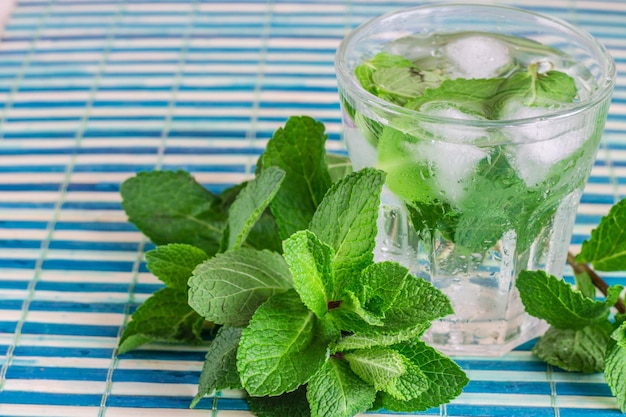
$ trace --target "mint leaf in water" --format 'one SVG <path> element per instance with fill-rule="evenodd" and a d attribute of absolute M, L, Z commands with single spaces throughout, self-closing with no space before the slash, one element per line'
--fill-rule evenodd
<path fill-rule="evenodd" d="M 570 371 L 589 373 L 602 371 L 604 367 L 604 357 L 608 345 L 612 327 L 607 320 L 596 324 L 592 324 L 580 329 L 559 329 L 552 327 L 545 333 L 533 348 L 533 353 L 546 363 Z"/>
<path fill-rule="evenodd" d="M 378 95 L 377 86 L 373 78 L 375 73 L 381 69 L 398 68 L 411 68 L 415 66 L 410 60 L 400 55 L 385 53 L 379 53 L 372 58 L 361 63 L 355 69 L 355 75 L 362 87 L 366 90 L 375 95 Z"/>
<path fill-rule="evenodd" d="M 248 182 L 245 187 L 239 193 L 229 209 L 229 215 L 227 221 L 227 225 L 223 240 L 223 251 L 237 249 L 242 246 L 252 228 L 262 215 L 278 191 L 285 177 L 285 172 L 277 167 L 268 167 L 261 172 L 254 180 Z"/>
<path fill-rule="evenodd" d="M 623 199 L 612 207 L 607 216 L 603 217 L 599 224 L 591 233 L 591 238 L 587 241 L 583 241 L 581 252 L 577 257 L 578 262 L 592 263 L 595 269 L 603 271 L 622 271 L 626 270 L 626 199 Z"/>
<path fill-rule="evenodd" d="M 207 254 L 200 249 L 190 245 L 173 243 L 171 244 L 160 246 L 146 253 L 147 268 L 151 272 L 159 279 L 171 288 L 187 291 L 187 284 L 196 266 L 208 258 Z"/>
<path fill-rule="evenodd" d="M 136 310 L 121 337 L 118 348 L 118 354 L 122 354 L 134 349 L 148 342 L 175 342 L 200 343 L 202 339 L 201 335 L 204 319 L 193 310 L 187 303 L 187 292 L 170 288 L 163 288 L 152 295 Z"/>
<path fill-rule="evenodd" d="M 270 205 L 271 210 L 276 219 L 281 238 L 285 239 L 295 232 L 306 229 L 314 213 L 331 184 L 331 179 L 325 161 L 325 143 L 327 138 L 323 124 L 309 117 L 290 117 L 284 127 L 277 130 L 267 145 L 266 149 L 260 160 L 264 169 L 274 166 L 281 168 L 286 174 L 283 184 Z"/>
<path fill-rule="evenodd" d="M 284 242 L 284 257 L 290 269 L 293 279 L 294 286 L 306 306 L 315 313 L 318 318 L 325 316 L 328 310 L 328 304 L 335 291 L 333 271 L 331 266 L 334 252 L 329 246 L 319 241 L 313 233 L 307 230 L 296 233 Z"/>
<path fill-rule="evenodd" d="M 493 120 L 507 117 L 502 113 L 507 103 L 513 100 L 520 100 L 524 105 L 532 107 L 559 105 L 572 102 L 576 98 L 577 90 L 574 80 L 567 74 L 557 71 L 550 71 L 539 74 L 537 64 L 531 64 L 526 72 L 518 72 L 507 78 L 475 79 L 468 79 L 460 78 L 443 81 L 439 87 L 426 90 L 424 94 L 407 103 L 405 107 L 416 110 L 427 110 L 425 106 L 436 108 L 441 105 L 458 109 L 461 112 Z"/>
<path fill-rule="evenodd" d="M 376 394 L 375 388 L 358 377 L 350 368 L 346 361 L 331 357 L 316 373 L 309 382 L 307 390 L 307 397 L 310 404 L 312 417 L 351 417 L 366 410 L 373 404 Z"/>
<path fill-rule="evenodd" d="M 241 326 L 246 325 L 259 305 L 276 293 L 284 292 L 292 287 L 292 278 L 287 265 L 281 255 L 268 251 L 262 251 L 246 248 L 241 248 L 237 250 L 218 255 L 198 265 L 189 281 L 189 305 L 207 320 L 222 324 L 234 326 Z"/>
<path fill-rule="evenodd" d="M 605 363 L 605 378 L 612 392 L 617 399 L 620 410 L 624 413 L 626 412 L 626 323 L 623 323 L 620 327 L 615 330 L 611 336 L 611 340 L 607 352 Z"/>
<path fill-rule="evenodd" d="M 241 335 L 242 329 L 227 326 L 223 326 L 218 331 L 215 337 L 209 346 L 199 381 L 198 392 L 192 401 L 190 407 L 193 408 L 204 396 L 216 391 L 227 389 L 242 389 L 242 387 L 236 365 L 236 354 Z"/>
<path fill-rule="evenodd" d="M 333 268 L 335 276 L 335 288 L 342 288 L 352 276 L 361 272 L 373 259 L 373 250 L 375 245 L 376 223 L 380 201 L 380 195 L 384 181 L 384 174 L 377 170 L 367 168 L 344 177 L 331 187 L 312 218 L 309 229 L 323 242 L 332 248 L 335 252 L 333 260 Z"/>
<path fill-rule="evenodd" d="M 185 243 L 198 247 L 211 256 L 218 251 L 226 216 L 219 207 L 219 197 L 213 194 L 196 181 L 191 175 L 183 171 L 154 171 L 152 172 L 142 172 L 124 181 L 121 187 L 122 205 L 130 221 L 157 245 L 172 243 Z"/>
<path fill-rule="evenodd" d="M 237 365 L 244 388 L 251 396 L 273 396 L 292 391 L 304 384 L 315 374 L 325 361 L 328 342 L 319 321 L 311 311 L 306 308 L 294 290 L 290 290 L 272 297 L 258 308 L 248 326 L 243 331 L 237 354 Z"/>
<path fill-rule="evenodd" d="M 527 312 L 534 316 L 545 320 L 554 327 L 564 329 L 582 329 L 586 326 L 604 321 L 609 317 L 609 307 L 605 302 L 593 300 L 584 296 L 581 292 L 575 291 L 571 285 L 556 277 L 549 275 L 542 271 L 522 271 L 517 278 L 516 284 Z"/>

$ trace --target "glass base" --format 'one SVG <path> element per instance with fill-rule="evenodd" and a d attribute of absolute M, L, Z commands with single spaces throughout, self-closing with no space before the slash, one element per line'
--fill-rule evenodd
<path fill-rule="evenodd" d="M 524 314 L 515 321 L 502 320 L 498 322 L 489 321 L 483 322 L 475 321 L 471 323 L 462 323 L 443 320 L 435 322 L 423 338 L 429 344 L 446 355 L 453 356 L 500 356 L 504 355 L 520 345 L 542 335 L 549 327 L 546 322 Z"/>

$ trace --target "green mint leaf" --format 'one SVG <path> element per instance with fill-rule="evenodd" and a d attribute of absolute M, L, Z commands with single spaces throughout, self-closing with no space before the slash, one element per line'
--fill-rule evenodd
<path fill-rule="evenodd" d="M 539 64 L 535 63 L 529 66 L 529 72 L 533 80 L 530 96 L 531 100 L 529 104 L 533 106 L 543 106 L 547 107 L 557 104 L 573 102 L 578 92 L 574 79 L 565 73 L 553 70 L 542 73 L 538 73 L 538 68 Z"/>
<path fill-rule="evenodd" d="M 201 335 L 204 319 L 187 305 L 187 292 L 166 287 L 156 292 L 150 297 L 136 310 L 121 337 L 118 348 L 118 354 L 122 354 L 134 349 L 148 342 L 173 342 L 198 343 L 202 341 Z"/>
<path fill-rule="evenodd" d="M 599 372 L 604 369 L 604 358 L 612 329 L 610 322 L 606 321 L 586 326 L 581 329 L 559 329 L 552 327 L 545 333 L 533 348 L 533 353 L 545 362 L 571 372 L 582 372 L 586 373 Z"/>
<path fill-rule="evenodd" d="M 246 248 L 241 248 L 237 250 L 218 255 L 198 265 L 189 281 L 189 305 L 207 320 L 222 324 L 234 326 L 242 326 L 246 325 L 259 305 L 276 293 L 284 292 L 292 287 L 292 279 L 287 265 L 281 255 L 268 251 L 262 251 Z"/>
<path fill-rule="evenodd" d="M 406 373 L 405 359 L 395 350 L 378 347 L 373 348 L 356 350 L 343 355 L 348 362 L 353 372 L 366 382 L 374 386 L 377 391 L 384 389 L 393 380 Z"/>
<path fill-rule="evenodd" d="M 329 310 L 329 321 L 333 323 L 336 327 L 344 331 L 355 333 L 371 334 L 372 332 L 381 331 L 384 324 L 383 317 L 379 314 L 374 313 L 364 308 L 356 295 L 350 291 L 346 290 L 342 295 L 340 302 L 336 302 L 338 306 Z"/>
<path fill-rule="evenodd" d="M 271 210 L 276 219 L 281 238 L 285 239 L 295 232 L 307 228 L 314 213 L 331 184 L 331 180 L 326 163 L 325 154 L 325 144 L 327 137 L 324 131 L 324 125 L 308 117 L 290 117 L 284 127 L 277 130 L 269 142 L 261 159 L 263 170 L 275 165 L 287 173 L 280 189 L 270 204 Z"/>
<path fill-rule="evenodd" d="M 241 335 L 242 328 L 223 326 L 218 331 L 214 339 L 209 346 L 199 381 L 198 391 L 191 403 L 190 407 L 193 408 L 204 396 L 216 391 L 227 389 L 242 389 L 242 387 L 236 365 L 236 354 Z"/>
<path fill-rule="evenodd" d="M 453 313 L 453 309 L 448 298 L 445 294 L 428 282 L 409 274 L 407 269 L 406 278 L 400 291 L 396 297 L 393 304 L 385 313 L 385 329 L 382 333 L 388 333 L 393 332 L 397 333 L 406 331 L 425 324 Z"/>
<path fill-rule="evenodd" d="M 412 363 L 407 361 L 406 366 L 407 370 L 404 374 L 391 381 L 389 385 L 385 387 L 384 391 L 396 400 L 403 401 L 409 401 L 415 399 L 425 392 L 429 387 L 429 379 L 419 368 Z"/>
<path fill-rule="evenodd" d="M 376 394 L 374 387 L 360 379 L 350 368 L 347 362 L 331 357 L 310 380 L 307 389 L 307 398 L 310 405 L 312 417 L 351 417 L 366 410 L 373 404 Z"/>
<path fill-rule="evenodd" d="M 415 148 L 421 141 L 416 137 L 385 125 L 378 140 L 378 167 L 386 173 L 386 182 L 389 189 L 405 201 L 430 203 L 437 194 L 432 176 L 432 170 L 425 158 L 420 158 L 416 155 Z"/>
<path fill-rule="evenodd" d="M 292 274 L 294 287 L 299 294 L 304 304 L 320 318 L 324 317 L 328 310 L 328 303 L 334 291 L 334 279 L 331 265 L 335 252 L 327 245 L 321 242 L 312 232 L 306 230 L 297 232 L 284 242 L 284 257 Z"/>
<path fill-rule="evenodd" d="M 598 323 L 607 319 L 609 312 L 609 307 L 603 302 L 590 299 L 586 297 L 580 292 L 573 289 L 571 285 L 556 277 L 547 274 L 543 271 L 522 271 L 517 278 L 516 284 L 526 311 L 531 315 L 545 320 L 554 327 L 561 329 L 581 329 L 591 324 Z"/>
<path fill-rule="evenodd" d="M 595 269 L 602 271 L 621 271 L 626 270 L 626 199 L 623 199 L 612 207 L 607 216 L 603 217 L 598 226 L 591 232 L 591 236 L 589 240 L 583 242 L 580 254 L 576 257 L 578 262 L 591 263 Z"/>
<path fill-rule="evenodd" d="M 330 348 L 331 353 L 341 352 L 358 349 L 365 349 L 377 346 L 389 346 L 403 342 L 412 339 L 420 337 L 430 326 L 430 322 L 424 322 L 412 328 L 394 333 L 362 334 L 357 333 L 346 336 L 331 345 Z"/>
<path fill-rule="evenodd" d="M 248 396 L 246 399 L 252 413 L 258 417 L 311 417 L 310 407 L 306 397 L 306 388 L 303 386 L 294 391 L 276 396 L 252 397 Z"/>
<path fill-rule="evenodd" d="M 331 180 L 333 183 L 344 177 L 354 171 L 353 170 L 352 163 L 349 157 L 341 155 L 330 153 L 326 153 L 326 162 Z"/>
<path fill-rule="evenodd" d="M 546 107 L 571 102 L 576 98 L 577 90 L 573 78 L 564 73 L 557 71 L 549 71 L 540 75 L 537 71 L 537 64 L 531 64 L 526 72 L 518 72 L 507 78 L 475 79 L 466 79 L 460 78 L 443 81 L 438 88 L 430 88 L 422 95 L 408 102 L 405 107 L 426 112 L 442 108 L 454 108 L 464 113 L 483 117 L 489 119 L 498 119 L 504 116 L 502 112 L 508 102 L 512 100 L 522 100 L 524 105 L 534 107 L 542 106 Z"/>
<path fill-rule="evenodd" d="M 386 261 L 372 264 L 365 268 L 359 276 L 355 276 L 356 279 L 349 283 L 348 288 L 357 295 L 362 306 L 369 311 L 379 316 L 383 316 L 386 311 L 393 305 L 405 284 L 410 277 L 408 269 L 395 262 Z"/>
<path fill-rule="evenodd" d="M 378 335 L 404 334 L 454 312 L 446 295 L 425 280 L 417 278 L 409 274 L 408 269 L 394 262 L 382 262 L 365 270 L 361 280 L 368 279 L 377 275 L 383 280 L 386 275 L 393 284 L 398 286 L 397 290 L 389 288 L 384 291 L 375 292 L 363 303 L 357 296 L 349 297 L 352 292 L 345 293 L 343 303 L 337 308 L 330 311 L 330 315 L 341 329 L 365 335 Z M 392 297 L 392 303 L 388 308 L 382 301 L 389 302 L 383 297 Z M 375 311 L 366 308 L 364 304 L 374 307 Z M 367 282 L 363 280 L 363 285 L 367 287 Z M 383 312 L 380 307 L 386 307 Z M 376 295 L 382 297 L 377 300 Z"/>
<path fill-rule="evenodd" d="M 606 381 L 617 399 L 620 410 L 624 413 L 626 412 L 626 324 L 622 324 L 619 328 L 615 330 L 611 337 L 612 339 L 609 344 L 607 351 L 605 362 L 605 369 L 604 373 Z"/>
<path fill-rule="evenodd" d="M 596 295 L 596 288 L 593 283 L 589 274 L 585 271 L 578 272 L 574 268 L 573 273 L 575 280 L 576 289 L 582 293 L 586 297 L 591 299 L 595 299 Z"/>
<path fill-rule="evenodd" d="M 333 268 L 335 275 L 335 288 L 339 289 L 343 287 L 353 275 L 358 274 L 368 265 L 372 262 L 375 239 L 377 233 L 376 224 L 384 175 L 381 171 L 367 168 L 342 178 L 331 187 L 312 218 L 309 229 L 323 242 L 330 246 L 335 252 L 333 263 Z"/>
<path fill-rule="evenodd" d="M 187 292 L 187 284 L 196 266 L 208 258 L 207 254 L 202 250 L 191 245 L 174 243 L 166 245 L 160 246 L 146 253 L 147 268 L 152 273 L 169 287 Z"/>
<path fill-rule="evenodd" d="M 414 66 L 409 67 L 398 67 L 382 68 L 376 71 L 372 75 L 372 82 L 374 83 L 377 96 L 386 100 L 402 106 L 411 100 L 423 94 L 428 89 L 437 88 L 445 78 L 440 75 L 438 71 L 426 71 Z"/>
<path fill-rule="evenodd" d="M 355 76 L 363 88 L 373 94 L 378 96 L 378 92 L 376 84 L 373 79 L 375 73 L 379 70 L 393 68 L 411 68 L 415 66 L 410 60 L 400 55 L 396 55 L 382 52 L 384 53 L 379 53 L 372 58 L 361 63 L 355 69 Z"/>
<path fill-rule="evenodd" d="M 413 340 L 392 346 L 423 373 L 428 381 L 428 388 L 416 397 L 408 401 L 399 400 L 389 393 L 382 392 L 377 403 L 390 411 L 409 412 L 421 411 L 447 403 L 461 393 L 462 389 L 469 381 L 462 369 L 454 362 L 420 340 Z"/>
<path fill-rule="evenodd" d="M 434 235 L 435 230 L 439 231 L 446 239 L 453 240 L 454 233 L 457 228 L 459 213 L 451 207 L 449 203 L 434 200 L 432 204 L 422 203 L 415 201 L 406 205 L 407 211 L 410 217 L 412 225 L 418 234 L 422 239 L 429 239 L 429 237 Z"/>
<path fill-rule="evenodd" d="M 454 108 L 464 113 L 479 116 L 490 119 L 495 118 L 495 111 L 494 106 L 498 100 L 494 104 L 493 99 L 497 97 L 505 78 L 481 79 L 468 79 L 458 78 L 443 81 L 438 88 L 433 88 L 426 90 L 424 94 L 407 103 L 405 106 L 410 109 L 424 111 L 435 111 L 440 108 Z M 530 79 L 527 84 L 530 85 Z"/>
<path fill-rule="evenodd" d="M 266 249 L 273 252 L 282 253 L 282 240 L 280 237 L 278 227 L 272 214 L 266 211 L 260 217 L 249 232 L 248 236 L 245 242 L 247 246 L 261 250 Z"/>
<path fill-rule="evenodd" d="M 285 177 L 285 172 L 281 169 L 277 167 L 268 167 L 261 171 L 258 177 L 251 181 L 241 190 L 230 207 L 223 243 L 223 251 L 238 249 L 243 244 L 255 223 L 257 222 L 278 191 Z"/>
<path fill-rule="evenodd" d="M 272 297 L 258 308 L 248 326 L 243 331 L 237 354 L 237 365 L 243 386 L 250 395 L 255 396 L 277 395 L 294 390 L 309 380 L 325 361 L 328 342 L 323 335 L 320 322 L 312 312 L 308 310 L 294 290 L 290 290 Z"/>
<path fill-rule="evenodd" d="M 130 221 L 157 245 L 172 243 L 186 243 L 202 249 L 209 255 L 214 255 L 218 250 L 224 226 L 225 214 L 219 209 L 219 198 L 206 189 L 189 174 L 183 171 L 156 171 L 152 172 L 142 172 L 128 179 L 121 185 L 122 205 Z"/>
<path fill-rule="evenodd" d="M 607 306 L 611 307 L 615 305 L 619 299 L 622 292 L 624 288 L 622 285 L 612 285 L 607 288 L 607 293 L 606 297 L 605 302 Z"/>

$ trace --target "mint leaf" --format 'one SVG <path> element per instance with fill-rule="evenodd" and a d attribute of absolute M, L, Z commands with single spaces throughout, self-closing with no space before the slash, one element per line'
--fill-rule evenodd
<path fill-rule="evenodd" d="M 412 412 L 425 410 L 448 402 L 460 394 L 463 388 L 468 382 L 467 376 L 457 364 L 420 340 L 413 340 L 392 346 L 423 373 L 428 381 L 428 388 L 416 397 L 408 401 L 399 400 L 390 394 L 385 392 L 379 394 L 379 404 L 388 410 L 402 412 Z"/>
<path fill-rule="evenodd" d="M 586 373 L 599 372 L 604 369 L 604 358 L 612 329 L 610 322 L 606 321 L 586 326 L 581 329 L 559 329 L 552 327 L 545 333 L 533 348 L 533 353 L 545 362 L 571 372 L 582 372 Z"/>
<path fill-rule="evenodd" d="M 445 78 L 435 71 L 425 71 L 415 66 L 407 67 L 399 67 L 382 68 L 376 71 L 372 75 L 372 81 L 374 85 L 377 96 L 393 103 L 403 106 L 409 101 L 423 94 L 428 89 L 433 89 L 439 86 Z"/>
<path fill-rule="evenodd" d="M 617 302 L 624 288 L 622 285 L 612 285 L 607 288 L 607 293 L 606 297 L 605 302 L 609 307 L 614 306 Z"/>
<path fill-rule="evenodd" d="M 527 68 L 532 80 L 531 87 L 531 91 L 527 100 L 531 106 L 541 106 L 548 107 L 556 104 L 569 103 L 573 102 L 578 92 L 574 79 L 567 74 L 559 71 L 552 70 L 545 73 L 538 73 L 538 63 L 533 63 Z"/>
<path fill-rule="evenodd" d="M 318 318 L 325 316 L 328 310 L 328 303 L 334 291 L 334 278 L 331 266 L 334 252 L 329 246 L 321 242 L 312 232 L 306 230 L 297 232 L 284 242 L 284 257 L 292 274 L 294 287 L 307 307 L 315 313 Z"/>
<path fill-rule="evenodd" d="M 479 79 L 469 79 L 457 78 L 443 81 L 438 88 L 433 88 L 426 90 L 424 94 L 407 103 L 405 107 L 415 110 L 420 110 L 427 104 L 431 107 L 435 107 L 443 105 L 457 109 L 464 113 L 477 115 L 490 119 L 495 118 L 496 109 L 494 108 L 499 101 L 498 99 L 494 100 L 498 95 L 505 78 Z"/>
<path fill-rule="evenodd" d="M 310 380 L 307 389 L 307 398 L 310 405 L 312 417 L 351 417 L 368 409 L 374 401 L 376 393 L 375 389 L 356 375 L 350 368 L 347 362 L 331 357 Z"/>
<path fill-rule="evenodd" d="M 379 346 L 390 346 L 401 342 L 420 337 L 430 326 L 430 322 L 425 322 L 411 328 L 393 333 L 363 334 L 355 334 L 347 335 L 330 346 L 331 353 L 359 349 L 364 349 Z"/>
<path fill-rule="evenodd" d="M 147 268 L 152 273 L 169 287 L 187 292 L 187 283 L 192 274 L 194 268 L 208 258 L 207 254 L 202 250 L 191 245 L 174 243 L 166 245 L 160 246 L 146 253 Z"/>
<path fill-rule="evenodd" d="M 406 368 L 403 357 L 395 350 L 378 347 L 356 350 L 343 355 L 348 362 L 353 372 L 366 382 L 374 386 L 377 391 L 383 389 L 395 379 L 406 373 Z"/>
<path fill-rule="evenodd" d="M 344 177 L 354 171 L 353 170 L 352 163 L 349 157 L 341 155 L 330 153 L 326 153 L 326 162 L 331 180 L 333 183 Z"/>
<path fill-rule="evenodd" d="M 306 229 L 314 213 L 331 184 L 331 180 L 325 160 L 325 144 L 327 137 L 324 131 L 324 125 L 308 117 L 290 117 L 284 127 L 277 130 L 269 142 L 261 159 L 263 170 L 275 165 L 285 171 L 286 175 L 281 187 L 270 205 L 271 210 L 276 219 L 281 238 L 285 239 L 295 232 Z"/>
<path fill-rule="evenodd" d="M 219 254 L 199 265 L 194 271 L 189 281 L 189 305 L 207 320 L 222 324 L 234 326 L 242 326 L 246 325 L 259 305 L 276 293 L 284 292 L 292 287 L 292 279 L 288 268 L 282 256 L 273 252 L 256 250 L 247 248 L 241 248 L 235 251 Z"/>
<path fill-rule="evenodd" d="M 595 269 L 603 271 L 621 271 L 626 270 L 626 199 L 623 199 L 612 207 L 607 216 L 603 217 L 598 226 L 591 232 L 591 236 L 589 240 L 583 242 L 580 254 L 577 257 L 577 261 L 587 263 L 592 263 Z"/>
<path fill-rule="evenodd" d="M 368 265 L 372 262 L 376 233 L 376 224 L 384 175 L 381 171 L 367 168 L 342 178 L 330 188 L 314 215 L 309 228 L 320 240 L 330 246 L 335 252 L 333 263 L 333 268 L 335 275 L 335 288 L 342 288 L 354 274 L 358 274 Z"/>
<path fill-rule="evenodd" d="M 502 112 L 506 103 L 513 99 L 522 100 L 524 105 L 535 107 L 541 106 L 545 107 L 572 102 L 577 94 L 577 89 L 573 78 L 566 74 L 558 71 L 549 71 L 545 73 L 538 74 L 538 64 L 530 64 L 527 72 L 518 72 L 507 78 L 475 79 L 468 79 L 460 78 L 443 81 L 439 87 L 426 90 L 424 94 L 408 102 L 405 107 L 416 110 L 424 111 L 427 104 L 429 108 L 440 106 L 451 107 L 457 109 L 466 114 L 471 114 L 494 120 L 506 117 Z"/>
<path fill-rule="evenodd" d="M 237 354 L 237 365 L 244 388 L 251 396 L 273 396 L 292 391 L 306 383 L 325 361 L 328 342 L 323 335 L 320 323 L 313 313 L 306 308 L 294 290 L 290 290 L 272 297 L 258 308 L 248 326 L 243 331 Z"/>
<path fill-rule="evenodd" d="M 385 312 L 385 332 L 403 332 L 425 324 L 453 313 L 453 309 L 448 298 L 445 294 L 428 282 L 409 274 L 407 269 L 407 274 L 402 287 L 395 299 L 392 306 Z"/>
<path fill-rule="evenodd" d="M 586 297 L 591 299 L 595 299 L 596 295 L 596 288 L 593 283 L 589 274 L 585 271 L 578 272 L 577 269 L 573 269 L 573 273 L 575 280 L 576 289 L 582 293 Z"/>
<path fill-rule="evenodd" d="M 306 388 L 301 385 L 297 390 L 277 396 L 253 397 L 248 396 L 246 399 L 252 413 L 258 417 L 311 417 L 309 405 L 306 396 Z"/>
<path fill-rule="evenodd" d="M 373 94 L 378 95 L 377 85 L 373 78 L 375 73 L 379 70 L 389 68 L 411 68 L 415 66 L 410 60 L 400 55 L 391 54 L 382 52 L 377 54 L 372 58 L 361 63 L 355 69 L 355 76 L 363 88 Z"/>
<path fill-rule="evenodd" d="M 626 324 L 622 324 L 619 328 L 615 330 L 611 336 L 611 340 L 609 344 L 605 361 L 605 378 L 612 392 L 618 400 L 618 404 L 622 413 L 626 412 Z"/>
<path fill-rule="evenodd" d="M 591 324 L 598 323 L 607 319 L 609 312 L 609 307 L 603 302 L 590 299 L 586 297 L 580 292 L 574 290 L 569 284 L 558 278 L 547 274 L 543 271 L 522 271 L 517 278 L 516 284 L 526 311 L 531 315 L 545 320 L 554 327 L 562 329 L 581 329 Z"/>
<path fill-rule="evenodd" d="M 216 391 L 227 389 L 242 389 L 242 387 L 236 365 L 236 354 L 238 345 L 241 335 L 241 329 L 227 326 L 223 326 L 218 331 L 214 339 L 209 346 L 199 381 L 198 391 L 191 403 L 190 408 L 193 408 L 204 396 Z"/>
<path fill-rule="evenodd" d="M 432 177 L 432 171 L 426 159 L 419 156 L 415 153 L 415 148 L 422 140 L 389 126 L 385 126 L 378 140 L 378 167 L 386 173 L 386 182 L 390 191 L 408 202 L 420 202 L 431 203 L 437 194 Z"/>
<path fill-rule="evenodd" d="M 382 316 L 394 303 L 406 283 L 406 280 L 411 279 L 408 269 L 395 262 L 386 261 L 372 264 L 365 268 L 359 276 L 355 276 L 356 279 L 349 283 L 348 288 L 357 295 L 362 306 L 377 315 Z"/>
<path fill-rule="evenodd" d="M 186 243 L 202 249 L 209 255 L 215 254 L 219 248 L 226 215 L 219 209 L 219 198 L 206 189 L 189 174 L 183 171 L 154 171 L 152 172 L 142 172 L 126 180 L 121 186 L 122 206 L 131 222 L 158 246 L 170 243 Z"/>
<path fill-rule="evenodd" d="M 230 207 L 226 230 L 224 236 L 223 251 L 238 249 L 243 244 L 254 225 L 259 219 L 278 191 L 285 177 L 285 172 L 277 167 L 268 167 L 261 172 L 254 180 L 248 182 L 245 188 L 241 190 Z"/>
<path fill-rule="evenodd" d="M 187 303 L 187 292 L 166 287 L 156 292 L 150 297 L 136 310 L 121 337 L 118 348 L 118 354 L 122 354 L 134 349 L 148 342 L 174 342 L 199 343 L 203 340 L 201 335 L 204 319 L 189 307 Z"/>
<path fill-rule="evenodd" d="M 384 392 L 401 401 L 409 401 L 416 398 L 426 391 L 429 387 L 429 381 L 427 376 L 416 366 L 412 363 L 407 361 L 406 366 L 407 370 L 404 374 L 393 380 L 389 385 L 385 387 Z"/>
<path fill-rule="evenodd" d="M 282 251 L 282 240 L 279 235 L 279 231 L 274 218 L 268 211 L 265 211 L 253 226 L 249 233 L 245 242 L 246 245 L 260 250 L 266 249 L 274 252 L 281 253 Z"/>

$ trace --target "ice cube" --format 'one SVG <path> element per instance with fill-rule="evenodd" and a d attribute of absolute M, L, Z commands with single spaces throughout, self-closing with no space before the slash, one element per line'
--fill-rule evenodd
<path fill-rule="evenodd" d="M 412 152 L 420 158 L 428 163 L 432 168 L 433 174 L 432 178 L 437 186 L 442 199 L 454 205 L 458 204 L 463 198 L 466 192 L 467 183 L 476 167 L 479 161 L 487 157 L 488 153 L 478 147 L 466 144 L 451 143 L 433 140 L 416 143 L 418 144 L 407 145 L 413 147 Z"/>
<path fill-rule="evenodd" d="M 512 63 L 509 47 L 503 42 L 493 37 L 479 34 L 474 34 L 458 38 L 451 41 L 443 48 L 444 54 L 456 68 L 456 72 L 451 75 L 455 78 L 491 78 L 500 76 L 504 72 L 506 72 Z"/>
<path fill-rule="evenodd" d="M 433 122 L 423 122 L 420 127 L 434 136 L 446 141 L 455 142 L 472 143 L 481 138 L 487 135 L 484 129 L 473 126 L 460 124 Z M 420 108 L 420 113 L 426 114 L 432 116 L 461 120 L 486 120 L 482 116 L 465 112 L 459 108 L 448 103 L 434 102 L 424 103 Z"/>
<path fill-rule="evenodd" d="M 520 177 L 530 187 L 537 185 L 549 175 L 553 165 L 573 155 L 593 133 L 595 123 L 582 115 L 557 118 L 545 118 L 551 110 L 541 107 L 528 107 L 517 101 L 513 101 L 506 104 L 502 113 L 502 119 L 514 120 L 535 118 L 535 120 L 524 125 L 509 128 L 508 133 L 513 144 L 508 146 L 509 161 Z"/>

